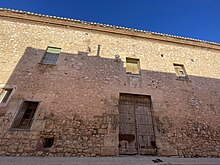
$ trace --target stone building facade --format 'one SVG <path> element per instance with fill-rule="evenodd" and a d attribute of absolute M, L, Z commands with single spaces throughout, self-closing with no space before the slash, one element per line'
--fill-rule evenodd
<path fill-rule="evenodd" d="M 202 41 L 106 25 L 91 23 L 24 12 L 1 9 L 0 14 L 0 144 L 0 155 L 23 156 L 116 156 L 122 154 L 148 154 L 169 156 L 192 157 L 220 156 L 220 71 L 220 44 Z"/>

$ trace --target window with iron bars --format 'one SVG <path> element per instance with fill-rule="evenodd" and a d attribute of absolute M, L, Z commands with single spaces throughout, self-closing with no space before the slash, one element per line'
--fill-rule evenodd
<path fill-rule="evenodd" d="M 34 118 L 34 116 L 36 112 L 37 108 L 39 104 L 39 102 L 29 101 L 24 101 L 21 105 L 12 125 L 12 128 L 19 129 L 30 129 Z"/>

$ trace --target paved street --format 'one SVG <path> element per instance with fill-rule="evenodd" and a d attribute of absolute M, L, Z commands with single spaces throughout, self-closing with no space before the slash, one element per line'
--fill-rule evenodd
<path fill-rule="evenodd" d="M 121 156 L 119 157 L 0 157 L 0 165 L 220 165 L 220 158 L 185 158 L 167 157 L 163 157 L 141 156 Z"/>

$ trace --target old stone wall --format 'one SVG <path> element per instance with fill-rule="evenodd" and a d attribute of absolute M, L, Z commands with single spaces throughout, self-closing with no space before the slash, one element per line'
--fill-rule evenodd
<path fill-rule="evenodd" d="M 159 155 L 175 155 L 187 157 L 206 156 L 220 156 L 220 110 L 220 89 L 219 70 L 220 52 L 217 50 L 144 38 L 130 36 L 69 27 L 57 27 L 45 24 L 2 18 L 0 22 L 0 87 L 8 86 L 14 88 L 12 95 L 6 105 L 0 105 L 0 155 L 38 155 L 61 156 L 93 156 L 118 155 L 119 114 L 118 109 L 119 93 L 126 93 L 146 95 L 151 96 L 157 150 Z M 12 130 L 11 126 L 17 113 L 22 100 L 28 100 L 39 101 L 40 103 L 30 130 Z M 56 65 L 47 65 L 40 63 L 48 45 L 61 48 L 61 52 Z M 141 73 L 137 76 L 126 74 L 125 65 L 126 57 L 136 58 L 140 60 Z M 177 80 L 174 68 L 173 63 L 183 64 L 188 75 L 188 81 Z M 43 137 L 54 137 L 54 145 L 49 149 L 42 148 L 42 141 Z M 97 56 L 98 45 L 100 45 L 100 52 Z"/>

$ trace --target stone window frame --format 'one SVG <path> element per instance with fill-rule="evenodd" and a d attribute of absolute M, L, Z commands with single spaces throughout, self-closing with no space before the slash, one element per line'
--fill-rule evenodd
<path fill-rule="evenodd" d="M 11 90 L 11 91 L 6 101 L 4 102 L 1 101 L 5 98 L 3 97 L 1 98 L 0 99 L 0 107 L 4 107 L 8 105 L 8 104 L 11 99 L 11 98 L 13 95 L 16 89 L 16 87 L 17 86 L 13 85 L 0 84 L 0 97 L 1 97 L 1 92 L 4 90 Z"/>
<path fill-rule="evenodd" d="M 140 70 L 141 72 L 140 65 L 140 59 L 136 58 L 126 57 L 126 74 L 129 75 L 139 75 L 141 74 Z M 132 64 L 134 65 L 131 67 L 136 67 L 134 68 L 130 69 L 128 65 L 132 65 Z"/>
<path fill-rule="evenodd" d="M 176 79 L 178 80 L 182 80 L 183 81 L 188 80 L 188 76 L 185 68 L 183 64 L 173 63 L 174 68 L 176 75 Z"/>
<path fill-rule="evenodd" d="M 16 131 L 29 131 L 31 130 L 36 117 L 40 106 L 41 101 L 29 99 L 22 99 L 18 107 L 17 108 L 16 112 L 14 116 L 14 119 L 13 119 L 9 130 Z M 24 102 L 35 102 L 39 104 L 37 105 L 33 116 L 29 126 L 28 128 L 21 128 L 17 127 L 21 124 L 20 123 L 24 116 L 25 111 L 27 110 L 22 110 L 22 106 L 24 105 Z M 23 114 L 19 114 L 19 113 L 23 113 Z M 17 121 L 20 120 L 19 122 Z M 21 112 L 22 111 L 24 112 Z M 22 116 L 19 116 L 20 115 Z"/>
<path fill-rule="evenodd" d="M 40 63 L 42 64 L 51 65 L 56 65 L 60 54 L 61 52 L 61 48 L 52 46 L 48 46 L 42 58 Z M 58 53 L 53 52 L 56 51 L 55 49 L 59 50 Z"/>

